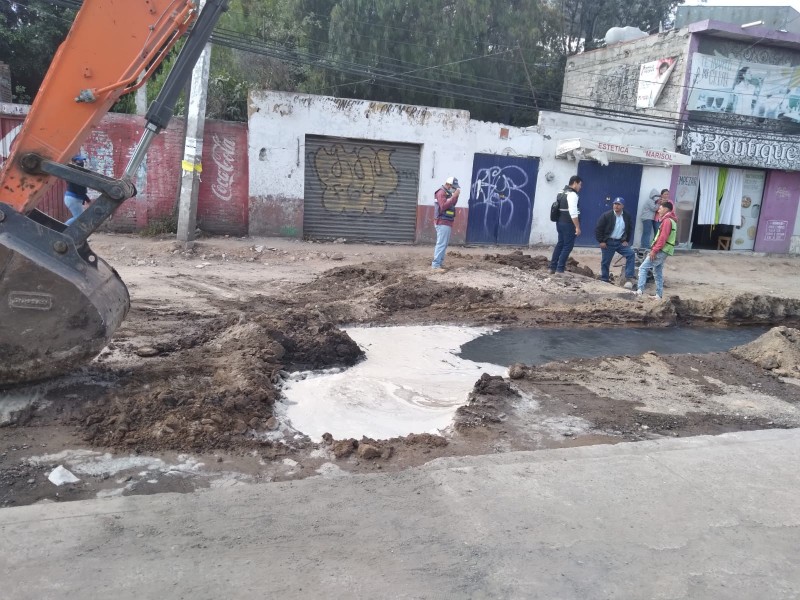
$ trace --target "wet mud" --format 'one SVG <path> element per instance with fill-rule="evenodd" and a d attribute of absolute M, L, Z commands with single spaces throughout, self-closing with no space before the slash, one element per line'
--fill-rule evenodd
<path fill-rule="evenodd" d="M 572 259 L 565 275 L 550 275 L 546 256 L 530 252 L 448 254 L 448 273 L 431 273 L 423 260 L 406 257 L 333 266 L 299 279 L 289 276 L 251 290 L 237 281 L 237 272 L 215 276 L 214 287 L 197 288 L 203 303 L 182 308 L 148 300 L 145 290 L 134 290 L 132 311 L 112 342 L 94 362 L 65 378 L 0 391 L 1 396 L 34 398 L 17 410 L 8 410 L 0 427 L 0 506 L 87 497 L 110 484 L 101 475 L 85 477 L 78 483 L 55 488 L 46 480 L 48 471 L 59 462 L 58 452 L 79 447 L 102 453 L 163 456 L 169 453 L 189 453 L 208 464 L 248 472 L 250 480 L 293 478 L 330 473 L 402 469 L 439 457 L 719 433 L 762 428 L 800 427 L 800 300 L 750 293 L 696 299 L 674 293 L 661 302 L 638 299 L 619 286 L 598 284 L 591 268 Z M 275 410 L 283 382 L 291 371 L 352 367 L 364 353 L 342 329 L 346 325 L 435 324 L 593 327 L 600 325 L 667 327 L 676 324 L 755 324 L 775 326 L 755 342 L 722 354 L 615 357 L 561 361 L 537 367 L 514 365 L 506 378 L 482 375 L 450 428 L 441 435 L 419 434 L 386 440 L 354 439 L 337 440 L 328 435 L 318 444 L 282 423 Z M 176 479 L 169 483 L 127 488 L 125 493 L 185 491 L 208 484 Z M 41 462 L 30 458 L 40 454 L 56 456 Z M 252 263 L 252 251 L 237 258 Z M 135 468 L 121 476 L 134 477 Z"/>

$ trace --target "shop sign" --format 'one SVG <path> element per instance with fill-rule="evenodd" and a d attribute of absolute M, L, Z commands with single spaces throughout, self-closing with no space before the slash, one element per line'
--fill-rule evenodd
<path fill-rule="evenodd" d="M 797 170 L 800 163 L 800 144 L 796 141 L 783 141 L 779 140 L 765 141 L 761 139 L 746 137 L 736 137 L 713 133 L 690 131 L 684 135 L 683 147 L 688 150 L 693 161 L 709 162 L 723 165 L 784 170 Z"/>

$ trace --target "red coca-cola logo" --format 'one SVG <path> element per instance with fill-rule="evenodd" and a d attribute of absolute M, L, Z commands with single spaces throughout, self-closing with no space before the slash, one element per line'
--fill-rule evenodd
<path fill-rule="evenodd" d="M 234 165 L 236 145 L 233 139 L 219 137 L 215 134 L 212 139 L 213 143 L 212 150 L 212 159 L 217 168 L 216 180 L 212 185 L 212 193 L 220 200 L 224 202 L 230 201 L 233 193 L 234 177 Z"/>

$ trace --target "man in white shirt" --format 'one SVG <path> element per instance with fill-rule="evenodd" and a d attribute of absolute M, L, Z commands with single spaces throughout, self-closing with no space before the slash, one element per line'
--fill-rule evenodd
<path fill-rule="evenodd" d="M 552 256 L 549 269 L 551 274 L 564 272 L 568 258 L 574 246 L 575 240 L 581 233 L 579 218 L 580 212 L 578 206 L 579 198 L 578 193 L 582 186 L 582 178 L 576 175 L 570 178 L 569 183 L 558 196 L 560 216 L 556 224 L 558 235 L 558 240 Z"/>

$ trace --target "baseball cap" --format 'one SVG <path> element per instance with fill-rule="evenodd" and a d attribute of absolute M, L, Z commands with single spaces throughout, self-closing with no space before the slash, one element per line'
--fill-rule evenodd
<path fill-rule="evenodd" d="M 613 199 L 613 203 L 615 204 L 619 204 L 624 206 L 625 203 L 624 198 L 620 197 L 616 197 Z"/>
<path fill-rule="evenodd" d="M 79 154 L 73 156 L 71 160 L 74 161 L 84 161 L 84 163 L 87 159 L 87 157 L 83 155 Z"/>
<path fill-rule="evenodd" d="M 459 183 L 457 178 L 452 176 L 447 178 L 445 183 L 449 184 L 456 188 L 460 188 Z"/>

